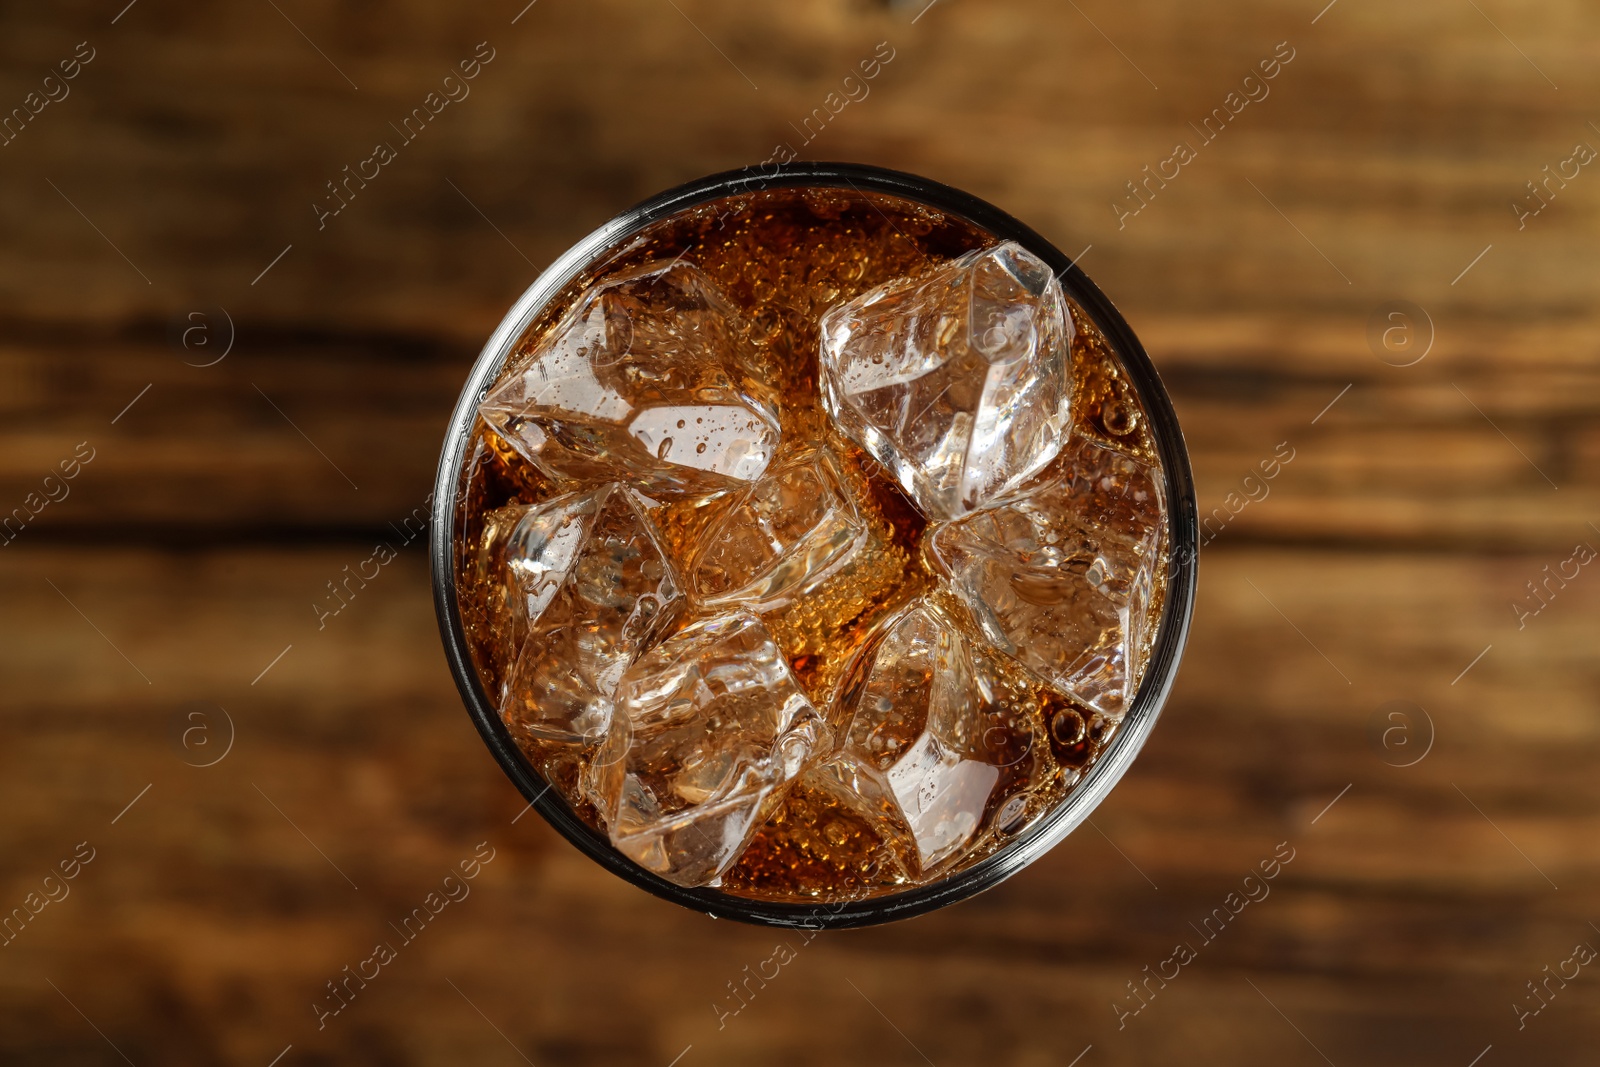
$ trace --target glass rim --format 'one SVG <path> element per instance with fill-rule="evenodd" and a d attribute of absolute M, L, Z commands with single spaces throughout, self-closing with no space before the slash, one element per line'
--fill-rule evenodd
<path fill-rule="evenodd" d="M 1193 612 L 1198 564 L 1197 505 L 1188 454 L 1172 404 L 1147 353 L 1120 313 L 1071 258 L 1025 224 L 975 196 L 922 177 L 859 163 L 791 163 L 758 166 L 707 176 L 663 192 L 625 210 L 573 245 L 538 275 L 503 318 L 478 355 L 451 416 L 435 481 L 429 551 L 435 607 L 446 657 L 469 716 L 499 765 L 533 808 L 574 846 L 612 873 L 664 899 L 712 916 L 775 927 L 812 929 L 866 926 L 912 917 L 972 897 L 1028 866 L 1081 825 L 1127 771 L 1151 732 L 1174 684 Z M 798 186 L 892 195 L 954 215 L 1003 240 L 1014 240 L 1051 266 L 1066 293 L 1095 321 L 1129 376 L 1144 407 L 1163 468 L 1168 523 L 1167 588 L 1157 633 L 1140 687 L 1111 740 L 1066 797 L 988 857 L 930 884 L 837 900 L 771 901 L 733 895 L 712 886 L 684 888 L 643 869 L 614 848 L 607 835 L 586 825 L 523 755 L 482 685 L 468 649 L 457 594 L 454 542 L 458 487 L 479 404 L 541 310 L 579 273 L 642 229 L 687 208 L 739 194 Z"/>

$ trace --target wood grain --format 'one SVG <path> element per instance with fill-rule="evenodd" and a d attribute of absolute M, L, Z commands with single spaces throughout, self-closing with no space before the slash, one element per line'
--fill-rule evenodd
<path fill-rule="evenodd" d="M 269 1064 L 407 1064 L 1173 1064 L 1470 1064 L 1592 1062 L 1600 979 L 1585 969 L 1517 1029 L 1529 982 L 1600 937 L 1595 639 L 1600 583 L 1587 566 L 1521 626 L 1514 604 L 1580 543 L 1600 546 L 1600 305 L 1593 287 L 1600 179 L 1584 167 L 1520 230 L 1509 203 L 1581 141 L 1599 146 L 1598 15 L 1578 2 L 1391 5 L 966 2 L 596 3 L 174 5 L 143 1 L 8 8 L 0 17 L 0 107 L 16 106 L 84 39 L 96 56 L 0 155 L 0 519 L 86 441 L 96 457 L 0 549 L 0 910 L 17 906 L 83 840 L 97 851 L 75 880 L 0 950 L 0 1060 L 31 1064 Z M 1136 327 L 1174 396 L 1208 515 L 1283 443 L 1296 457 L 1205 546 L 1193 636 L 1173 699 L 1141 758 L 1087 828 L 983 897 L 901 925 L 797 939 L 686 913 L 602 873 L 524 809 L 469 726 L 439 651 L 421 543 L 410 544 L 344 611 L 318 624 L 318 598 L 429 492 L 445 420 L 479 346 L 540 267 L 615 212 L 675 182 L 763 160 L 787 140 L 807 159 L 852 159 L 924 173 L 994 201 L 1075 254 Z M 311 204 L 483 40 L 496 54 L 453 104 L 321 230 Z M 496 858 L 322 1030 L 311 1006 L 484 840 Z M 1121 229 L 1112 203 L 1285 40 L 1296 58 Z M 1369 319 L 1397 299 L 1426 309 L 1434 345 L 1414 367 L 1388 366 L 1369 347 Z M 1433 743 L 1412 767 L 1386 765 L 1372 719 L 1397 699 L 1427 710 Z M 809 145 L 793 129 L 883 40 L 895 58 Z M 1194 930 L 1283 841 L 1295 858 L 1212 942 Z M 1115 1007 L 1183 941 L 1198 955 L 1121 1028 Z M 796 958 L 741 1005 L 729 991 L 788 938 Z M 210 768 L 182 732 L 204 721 L 220 746 L 225 708 L 234 746 Z M 196 321 L 223 340 L 221 308 L 234 322 L 232 351 L 181 344 Z"/>

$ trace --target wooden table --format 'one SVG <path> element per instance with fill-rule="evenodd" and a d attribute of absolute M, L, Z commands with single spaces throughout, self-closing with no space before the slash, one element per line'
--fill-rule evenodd
<path fill-rule="evenodd" d="M 1595 1062 L 1600 974 L 1572 962 L 1575 944 L 1600 945 L 1595 567 L 1530 601 L 1527 586 L 1600 541 L 1599 176 L 1573 148 L 1600 145 L 1600 12 L 1574 2 L 1264 3 L 811 0 L 776 6 L 710 0 L 368 5 L 112 3 L 12 6 L 0 16 L 0 106 L 38 106 L 0 150 L 0 510 L 39 505 L 0 550 L 0 908 L 21 907 L 63 861 L 77 874 L 0 951 L 0 1060 L 31 1064 L 1009 1064 L 1579 1065 Z M 420 542 L 320 627 L 314 603 L 424 501 L 455 391 L 498 317 L 551 258 L 622 207 L 681 180 L 766 159 L 785 141 L 803 158 L 860 160 L 923 173 L 993 200 L 1074 253 L 1140 331 L 1175 398 L 1209 513 L 1283 444 L 1296 458 L 1205 547 L 1194 633 L 1177 689 L 1147 750 L 1092 823 L 1000 889 L 932 916 L 808 941 L 686 913 L 607 876 L 530 815 L 470 729 L 440 655 Z M 463 901 L 452 903 L 319 1030 L 314 1005 L 483 841 L 494 852 Z M 1209 943 L 1195 928 L 1284 842 L 1295 858 Z M 737 1015 L 728 990 L 783 940 L 797 954 Z M 396 154 L 333 215 L 327 189 L 383 140 Z M 1130 989 L 1185 941 L 1197 954 L 1133 1016 Z M 1392 700 L 1423 708 L 1432 727 L 1385 735 Z M 453 99 L 406 141 L 401 121 L 448 90 Z M 1412 303 L 1411 337 L 1381 334 L 1395 301 Z M 844 82 L 882 43 L 888 58 L 870 82 Z M 860 97 L 816 120 L 834 90 Z M 470 82 L 443 80 L 478 55 Z"/>

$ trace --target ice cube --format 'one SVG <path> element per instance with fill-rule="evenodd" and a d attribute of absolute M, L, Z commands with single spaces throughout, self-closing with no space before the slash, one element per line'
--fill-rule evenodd
<path fill-rule="evenodd" d="M 681 886 L 711 883 L 736 861 L 753 834 L 775 809 L 805 764 L 829 749 L 831 732 L 806 696 L 761 620 L 749 611 L 737 610 L 693 622 L 642 656 L 627 670 L 618 689 L 616 724 L 595 759 L 595 791 L 614 846 L 643 867 Z"/>
<path fill-rule="evenodd" d="M 926 598 L 912 604 L 885 626 L 880 639 L 865 651 L 860 675 L 843 697 L 843 741 L 836 757 L 826 766 L 836 783 L 848 782 L 859 799 L 853 809 L 872 818 L 886 842 L 911 842 L 902 860 L 920 878 L 958 856 L 990 826 L 1005 802 L 1039 786 L 1050 772 L 1047 739 L 1041 736 L 995 654 L 968 639 L 946 612 Z"/>
<path fill-rule="evenodd" d="M 839 427 L 885 465 L 929 519 L 949 519 L 995 500 L 1044 467 L 1058 453 L 1070 426 L 1070 347 L 1074 329 L 1059 282 L 1045 263 L 1013 241 L 961 255 L 929 274 L 892 281 L 827 312 L 822 320 L 821 371 L 824 404 Z"/>
<path fill-rule="evenodd" d="M 1069 696 L 1108 716 L 1121 717 L 1136 691 L 1143 667 L 1142 653 L 1164 513 L 1158 473 L 1124 453 L 1074 438 L 1049 477 L 1018 501 L 970 514 L 936 528 L 931 534 L 929 557 L 947 575 L 984 636 Z"/>
<path fill-rule="evenodd" d="M 738 315 L 697 267 L 676 262 L 650 267 L 600 283 L 541 341 L 528 362 L 496 385 L 480 406 L 481 415 L 541 472 L 558 479 L 619 480 L 653 491 L 715 492 L 753 481 L 765 471 L 779 443 L 777 407 L 770 388 L 758 380 L 751 348 Z"/>
<path fill-rule="evenodd" d="M 611 482 L 595 490 L 567 494 L 526 509 L 504 540 L 505 578 L 522 637 L 520 651 L 506 684 L 501 714 L 513 732 L 540 741 L 583 747 L 598 744 L 610 727 L 616 688 L 629 664 L 670 625 L 683 601 L 678 582 L 659 543 L 644 501 L 633 489 Z"/>
<path fill-rule="evenodd" d="M 743 603 L 757 610 L 776 608 L 811 589 L 838 571 L 867 540 L 868 532 L 835 461 L 825 449 L 811 450 L 774 468 L 745 491 L 728 513 L 706 534 L 693 571 L 693 584 L 703 600 L 712 605 Z"/>

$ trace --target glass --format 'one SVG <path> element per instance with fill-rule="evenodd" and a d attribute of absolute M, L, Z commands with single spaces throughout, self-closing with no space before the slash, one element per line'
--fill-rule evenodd
<path fill-rule="evenodd" d="M 667 899 L 718 916 L 779 926 L 822 927 L 865 925 L 914 915 L 972 896 L 1026 866 L 1083 822 L 1126 770 L 1152 728 L 1174 679 L 1192 611 L 1197 551 L 1195 503 L 1186 451 L 1169 400 L 1138 340 L 1109 302 L 1071 261 L 1032 230 L 977 198 L 917 177 L 850 164 L 789 164 L 775 170 L 715 175 L 670 191 L 618 216 L 556 260 L 522 296 L 484 347 L 452 416 L 436 483 L 431 551 L 436 605 L 447 656 L 470 716 L 506 773 L 545 818 L 586 854 L 620 876 Z M 509 363 L 574 303 L 576 289 L 630 254 L 649 259 L 649 242 L 670 222 L 698 210 L 715 225 L 720 217 L 706 207 L 772 191 L 797 190 L 825 218 L 830 198 L 895 198 L 927 208 L 934 233 L 897 236 L 940 241 L 942 219 L 952 234 L 978 233 L 986 244 L 1014 241 L 1019 258 L 1040 263 L 1056 276 L 1081 330 L 1106 348 L 1136 396 L 1134 406 L 1148 429 L 1139 431 L 1156 459 L 1166 522 L 1160 602 L 1151 612 L 1154 635 L 1137 689 L 1124 706 L 1117 696 L 1114 731 L 1059 802 L 983 855 L 926 884 L 813 901 L 763 899 L 749 881 L 687 887 L 659 877 L 628 859 L 565 795 L 576 795 L 558 765 L 536 767 L 511 735 L 475 666 L 461 607 L 463 564 L 458 556 L 464 528 L 484 520 L 469 493 L 480 406 Z M 703 566 L 696 576 L 701 597 L 758 601 L 770 588 L 747 584 L 732 589 L 721 568 Z M 603 494 L 575 505 L 626 523 L 631 503 Z M 1103 426 L 1129 422 L 1129 411 L 1108 391 L 1096 404 L 1096 418 Z M 835 484 L 840 475 L 829 463 L 802 465 L 791 481 Z M 736 471 L 764 446 L 761 428 L 751 421 L 753 445 L 729 453 L 723 472 Z M 975 344 L 1005 347 L 1009 325 L 999 319 Z M 648 454 L 640 461 L 638 485 L 669 475 L 651 468 Z M 665 435 L 651 450 L 668 459 L 676 445 Z M 752 329 L 778 335 L 784 324 L 758 319 Z M 702 224 L 698 247 L 708 247 L 719 235 Z M 934 506 L 959 513 L 962 503 L 940 496 Z M 859 527 L 846 522 L 839 528 L 855 537 Z M 951 260 L 973 246 L 950 247 Z M 789 259 L 804 268 L 805 259 L 788 250 Z M 555 462 L 579 462 L 564 452 Z"/>

